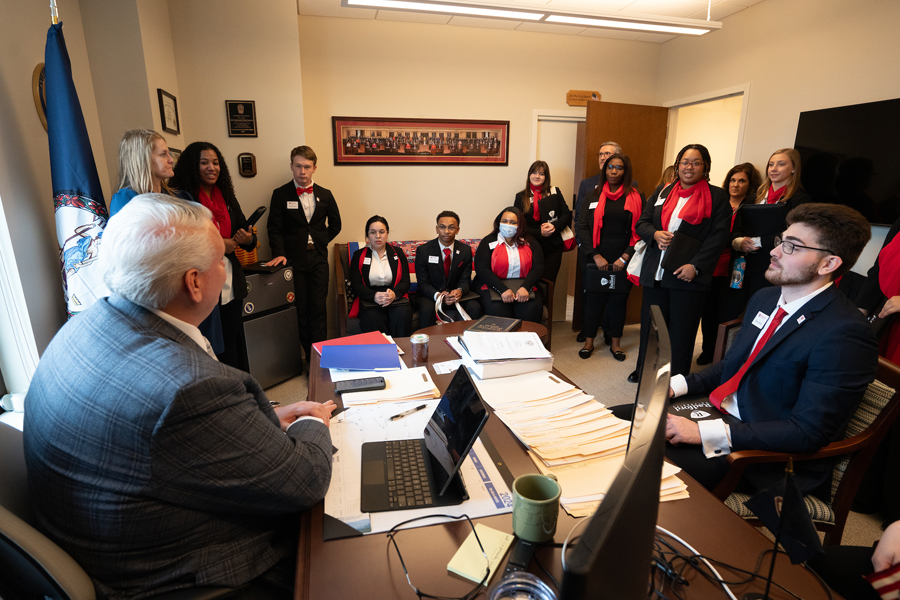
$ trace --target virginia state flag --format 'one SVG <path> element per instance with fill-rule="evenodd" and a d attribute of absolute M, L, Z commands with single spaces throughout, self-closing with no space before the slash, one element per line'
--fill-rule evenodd
<path fill-rule="evenodd" d="M 71 66 L 62 31 L 62 22 L 51 26 L 48 32 L 45 56 L 46 111 L 57 236 L 64 291 L 69 317 L 85 309 L 99 298 L 110 294 L 103 281 L 98 261 L 103 229 L 109 219 L 80 104 L 71 74 Z"/>

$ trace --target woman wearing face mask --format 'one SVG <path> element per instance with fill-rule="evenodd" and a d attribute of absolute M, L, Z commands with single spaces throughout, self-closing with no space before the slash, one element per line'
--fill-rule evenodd
<path fill-rule="evenodd" d="M 560 233 L 572 224 L 572 213 L 559 189 L 551 187 L 551 181 L 549 167 L 545 161 L 536 161 L 529 168 L 525 189 L 516 195 L 514 204 L 523 214 L 527 231 L 539 243 L 544 255 L 544 268 L 543 277 L 555 282 L 561 265 L 564 243 Z"/>
<path fill-rule="evenodd" d="M 610 352 L 617 361 L 623 361 L 627 358 L 620 345 L 626 316 L 626 306 L 632 283 L 627 280 L 624 269 L 634 253 L 634 245 L 639 239 L 634 229 L 643 209 L 643 198 L 632 186 L 632 168 L 630 158 L 620 154 L 614 154 L 608 158 L 600 175 L 598 186 L 587 195 L 579 216 L 576 231 L 580 249 L 587 262 L 583 279 L 585 285 L 583 306 L 585 345 L 579 352 L 579 358 L 588 359 L 594 350 L 594 342 L 604 309 L 609 317 L 609 328 L 603 330 L 611 335 Z M 603 289 L 589 289 L 588 285 L 596 281 L 597 270 L 606 273 L 618 273 L 615 290 Z"/>
<path fill-rule="evenodd" d="M 538 242 L 527 233 L 522 212 L 517 207 L 506 207 L 495 219 L 492 232 L 482 238 L 475 255 L 474 261 L 477 280 L 473 288 L 480 292 L 486 315 L 514 318 L 540 323 L 543 311 L 542 299 L 537 283 L 542 275 L 544 267 L 544 255 Z M 492 299 L 491 290 L 500 295 L 498 300 Z"/>
<path fill-rule="evenodd" d="M 731 287 L 731 280 L 734 258 L 732 248 L 726 247 L 723 251 L 715 268 L 709 291 L 706 297 L 701 320 L 702 344 L 702 351 L 697 360 L 698 365 L 711 364 L 719 324 L 735 319 L 744 309 L 749 298 L 742 288 L 736 289 Z M 756 168 L 750 163 L 743 163 L 732 168 L 727 174 L 722 187 L 728 191 L 732 214 L 731 221 L 732 230 L 740 207 L 752 198 L 752 191 L 759 187 L 760 176 Z"/>
<path fill-rule="evenodd" d="M 412 313 L 407 293 L 410 287 L 410 273 L 407 259 L 404 252 L 388 244 L 389 225 L 386 218 L 376 215 L 367 220 L 366 227 L 367 246 L 356 251 L 350 260 L 350 278 L 355 298 L 349 317 L 359 316 L 362 332 L 379 331 L 393 336 L 406 337 L 412 333 Z"/>
<path fill-rule="evenodd" d="M 672 375 L 689 373 L 705 293 L 709 287 L 718 258 L 728 242 L 731 212 L 726 191 L 708 183 L 711 160 L 708 150 L 700 144 L 689 144 L 679 152 L 675 162 L 677 180 L 671 185 L 658 187 L 650 197 L 635 230 L 647 245 L 642 261 L 640 283 L 643 287 L 641 318 L 641 339 L 638 367 L 629 377 L 629 381 L 637 382 L 646 349 L 650 325 L 650 306 L 658 305 L 668 326 L 672 355 Z M 662 266 L 673 243 L 672 256 L 681 264 Z"/>
<path fill-rule="evenodd" d="M 206 142 L 194 142 L 184 150 L 170 180 L 172 185 L 188 192 L 212 212 L 214 222 L 225 244 L 226 268 L 226 281 L 222 291 L 220 310 L 225 346 L 225 351 L 218 356 L 220 361 L 233 367 L 249 372 L 249 367 L 242 318 L 242 301 L 247 295 L 246 282 L 241 265 L 234 252 L 238 245 L 247 251 L 252 251 L 256 244 L 256 237 L 251 230 L 245 229 L 246 219 L 237 200 L 228 168 L 220 152 L 213 144 Z"/>
<path fill-rule="evenodd" d="M 771 285 L 764 277 L 770 261 L 770 252 L 775 247 L 774 238 L 787 227 L 783 218 L 795 207 L 808 202 L 813 202 L 811 196 L 803 191 L 801 186 L 800 159 L 799 152 L 792 148 L 785 148 L 774 151 L 767 164 L 766 178 L 758 189 L 754 204 L 771 206 L 773 214 L 780 222 L 764 235 L 760 235 L 755 231 L 748 230 L 739 210 L 733 230 L 731 246 L 734 250 L 745 255 L 746 265 L 743 283 L 743 289 L 748 301 L 756 291 Z"/>

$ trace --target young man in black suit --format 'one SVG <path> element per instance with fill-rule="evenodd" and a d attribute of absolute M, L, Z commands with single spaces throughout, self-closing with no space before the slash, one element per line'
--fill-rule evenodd
<path fill-rule="evenodd" d="M 455 320 L 461 318 L 455 304 L 460 304 L 468 315 L 474 319 L 480 317 L 482 313 L 480 301 L 476 298 L 461 301 L 469 292 L 471 282 L 472 260 L 471 248 L 466 244 L 454 241 L 459 231 L 459 216 L 453 211 L 443 211 L 438 215 L 436 229 L 438 237 L 420 246 L 416 251 L 415 268 L 418 287 L 419 305 L 419 328 L 434 326 L 437 322 L 435 308 L 438 298 L 443 297 L 444 313 Z"/>
<path fill-rule="evenodd" d="M 289 259 L 293 267 L 296 306 L 298 311 L 300 339 L 309 367 L 311 344 L 327 339 L 326 298 L 328 288 L 329 274 L 327 251 L 328 245 L 341 231 L 341 218 L 335 198 L 330 191 L 312 182 L 318 161 L 315 152 L 309 146 L 300 146 L 291 150 L 291 169 L 294 177 L 290 182 L 274 190 L 271 199 L 267 230 L 273 258 L 266 266 L 285 264 Z"/>

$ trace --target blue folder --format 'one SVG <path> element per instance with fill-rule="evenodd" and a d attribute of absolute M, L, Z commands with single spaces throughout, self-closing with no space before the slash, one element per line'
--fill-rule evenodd
<path fill-rule="evenodd" d="M 375 344 L 373 345 L 333 345 L 322 347 L 321 368 L 349 369 L 356 370 L 395 369 L 400 368 L 399 355 L 395 344 Z"/>

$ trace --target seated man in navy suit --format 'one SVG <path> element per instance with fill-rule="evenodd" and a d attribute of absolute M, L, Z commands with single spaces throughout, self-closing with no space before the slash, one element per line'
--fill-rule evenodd
<path fill-rule="evenodd" d="M 786 219 L 788 227 L 773 250 L 765 278 L 775 286 L 761 290 L 750 300 L 738 338 L 724 360 L 698 373 L 672 377 L 671 390 L 675 397 L 687 394 L 709 394 L 710 402 L 729 417 L 696 422 L 669 414 L 666 426 L 667 456 L 706 487 L 713 490 L 729 469 L 725 455 L 736 450 L 763 450 L 796 453 L 814 452 L 843 435 L 847 422 L 861 400 L 868 384 L 874 380 L 878 362 L 878 345 L 871 328 L 855 306 L 832 285 L 833 280 L 850 270 L 871 236 L 869 223 L 855 210 L 840 205 L 806 204 L 791 211 Z M 831 460 L 795 462 L 796 480 L 802 492 L 830 499 Z M 765 464 L 746 470 L 740 487 L 747 491 L 765 489 L 784 479 L 784 464 Z"/>
<path fill-rule="evenodd" d="M 292 598 L 297 542 L 298 514 L 323 499 L 331 480 L 332 452 L 329 424 L 333 403 L 300 402 L 273 410 L 260 385 L 249 374 L 220 363 L 197 327 L 217 305 L 225 279 L 224 244 L 205 206 L 158 194 L 137 195 L 108 222 L 99 254 L 105 282 L 112 293 L 67 322 L 50 343 L 37 368 L 26 398 L 24 441 L 31 501 L 41 529 L 68 552 L 93 579 L 99 598 L 144 597 L 178 589 L 209 586 L 233 588 L 253 582 L 247 592 Z"/>
<path fill-rule="evenodd" d="M 452 211 L 443 211 L 438 215 L 436 229 L 438 237 L 420 246 L 416 251 L 415 266 L 419 300 L 419 328 L 432 326 L 437 323 L 436 304 L 438 298 L 443 298 L 443 313 L 454 321 L 462 317 L 456 308 L 458 303 L 471 318 L 476 319 L 482 315 L 481 303 L 478 297 L 466 300 L 460 300 L 469 293 L 471 283 L 472 257 L 471 248 L 466 244 L 454 241 L 460 229 L 459 215 Z"/>

